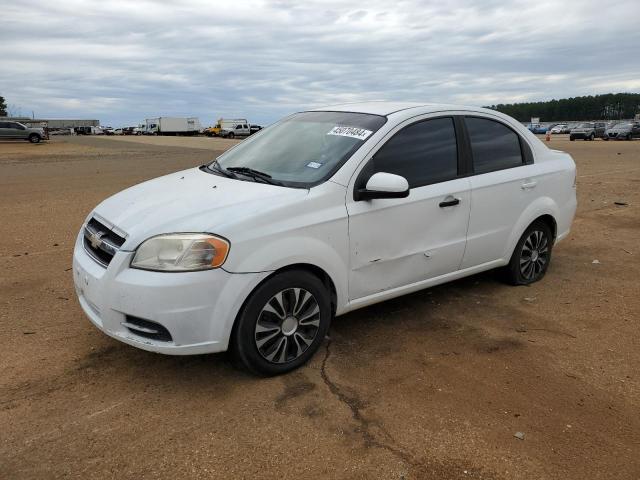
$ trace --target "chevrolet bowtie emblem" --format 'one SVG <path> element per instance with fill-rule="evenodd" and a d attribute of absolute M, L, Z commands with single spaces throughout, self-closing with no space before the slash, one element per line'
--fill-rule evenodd
<path fill-rule="evenodd" d="M 105 235 L 105 232 L 98 231 L 98 232 L 91 233 L 89 237 L 89 241 L 93 249 L 97 249 L 101 246 L 102 242 L 101 238 Z"/>

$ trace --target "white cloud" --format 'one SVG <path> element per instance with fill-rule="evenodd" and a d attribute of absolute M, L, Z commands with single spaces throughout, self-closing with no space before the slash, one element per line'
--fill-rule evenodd
<path fill-rule="evenodd" d="M 640 62 L 638 58 L 640 3 L 636 0 L 619 0 L 606 5 L 594 0 L 496 0 L 404 1 L 372 0 L 358 7 L 342 1 L 252 1 L 223 4 L 202 0 L 173 2 L 68 0 L 63 2 L 27 0 L 2 6 L 3 25 L 0 31 L 0 94 L 25 111 L 34 110 L 39 116 L 100 118 L 104 124 L 134 124 L 147 117 L 162 115 L 198 115 L 205 124 L 220 116 L 246 116 L 257 122 L 268 123 L 287 113 L 312 106 L 342 102 L 380 99 L 491 104 L 640 89 Z"/>

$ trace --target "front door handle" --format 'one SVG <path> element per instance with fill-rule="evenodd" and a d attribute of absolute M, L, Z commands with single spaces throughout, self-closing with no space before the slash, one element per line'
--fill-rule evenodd
<path fill-rule="evenodd" d="M 523 183 L 522 182 L 521 188 L 524 190 L 533 189 L 537 185 L 537 181 L 533 180 L 529 181 L 527 181 Z"/>
<path fill-rule="evenodd" d="M 442 208 L 454 206 L 460 204 L 460 199 L 449 195 L 443 201 L 439 203 L 439 207 Z"/>

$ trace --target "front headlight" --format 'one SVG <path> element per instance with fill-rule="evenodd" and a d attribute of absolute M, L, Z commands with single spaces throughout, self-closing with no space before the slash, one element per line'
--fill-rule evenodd
<path fill-rule="evenodd" d="M 195 271 L 212 269 L 220 267 L 226 260 L 230 247 L 229 242 L 225 239 L 211 234 L 177 233 L 153 237 L 143 242 L 138 248 L 131 263 L 132 268 L 158 271 L 175 272 Z"/>

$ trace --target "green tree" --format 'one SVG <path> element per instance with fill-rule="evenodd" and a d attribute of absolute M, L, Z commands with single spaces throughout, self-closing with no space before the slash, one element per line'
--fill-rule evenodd
<path fill-rule="evenodd" d="M 4 97 L 0 96 L 0 116 L 7 116 L 7 106 Z"/>
<path fill-rule="evenodd" d="M 640 113 L 640 93 L 610 93 L 601 95 L 577 97 L 539 102 L 534 102 L 511 104 L 502 104 L 494 105 L 487 107 L 511 116 L 522 122 L 527 122 L 533 117 L 539 117 L 543 122 L 589 120 L 612 120 L 633 118 L 635 114 Z"/>

